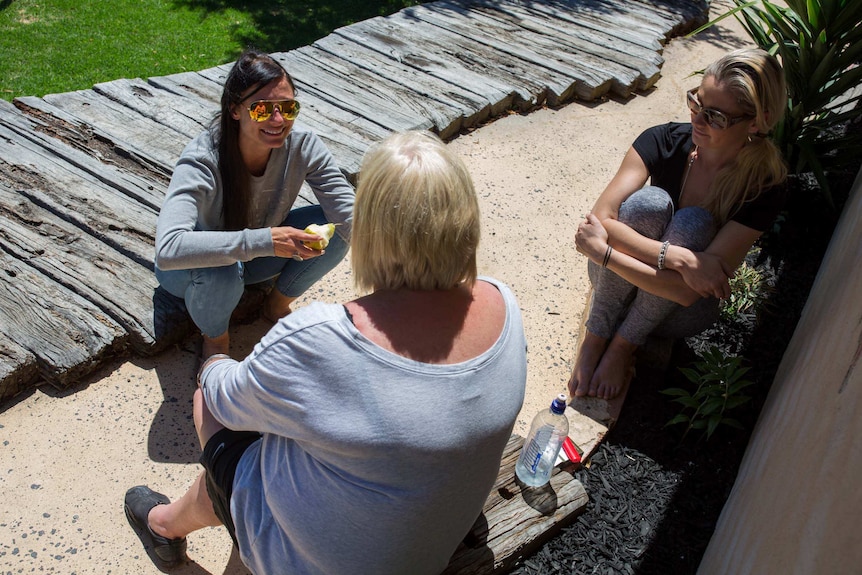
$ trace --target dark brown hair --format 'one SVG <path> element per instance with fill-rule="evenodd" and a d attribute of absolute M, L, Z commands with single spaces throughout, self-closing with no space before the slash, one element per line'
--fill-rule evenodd
<path fill-rule="evenodd" d="M 240 106 L 241 102 L 271 83 L 286 78 L 292 89 L 296 91 L 291 77 L 283 67 L 269 55 L 254 49 L 247 49 L 240 56 L 231 69 L 226 79 L 221 99 L 221 108 L 214 121 L 213 132 L 214 146 L 218 153 L 218 160 L 223 189 L 223 205 L 222 210 L 224 230 L 242 230 L 250 224 L 248 214 L 250 205 L 249 190 L 250 175 L 241 157 L 239 146 L 239 121 L 233 118 L 231 112 L 234 106 Z"/>

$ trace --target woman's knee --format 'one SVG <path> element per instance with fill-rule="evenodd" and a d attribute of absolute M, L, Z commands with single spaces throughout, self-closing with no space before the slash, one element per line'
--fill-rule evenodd
<path fill-rule="evenodd" d="M 228 266 L 191 270 L 191 281 L 183 296 L 187 309 L 193 320 L 203 333 L 209 337 L 219 336 L 227 330 L 230 316 L 240 300 L 244 291 L 243 270 L 242 264 L 238 263 Z"/>
<path fill-rule="evenodd" d="M 208 441 L 214 434 L 225 427 L 216 420 L 209 410 L 204 399 L 202 390 L 199 387 L 195 392 L 193 398 L 193 419 L 202 450 Z"/>
<path fill-rule="evenodd" d="M 641 234 L 651 238 L 658 239 L 663 234 L 666 227 L 674 215 L 674 206 L 669 194 L 663 189 L 653 186 L 646 186 L 628 197 L 621 205 L 619 211 L 619 221 L 627 225 Z"/>
<path fill-rule="evenodd" d="M 666 229 L 663 239 L 669 241 L 674 245 L 682 246 L 695 251 L 702 251 L 706 249 L 717 233 L 718 227 L 715 219 L 709 211 L 700 207 L 692 206 L 677 210 Z"/>

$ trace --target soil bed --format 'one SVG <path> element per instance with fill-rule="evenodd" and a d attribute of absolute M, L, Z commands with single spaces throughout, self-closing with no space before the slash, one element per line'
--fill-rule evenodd
<path fill-rule="evenodd" d="M 739 315 L 731 320 L 723 317 L 715 327 L 696 337 L 676 342 L 667 370 L 647 366 L 640 360 L 619 420 L 586 467 L 577 472 L 590 499 L 586 511 L 534 554 L 520 563 L 510 574 L 588 573 L 593 574 L 695 574 L 733 484 L 750 436 L 809 293 L 841 209 L 830 210 L 811 183 L 793 179 L 787 214 L 779 229 L 763 236 L 759 255 L 750 255 L 747 263 L 759 270 L 770 287 L 756 317 L 753 313 Z M 664 425 L 683 409 L 660 391 L 674 386 L 692 390 L 694 386 L 682 374 L 678 367 L 691 367 L 698 353 L 716 344 L 727 354 L 743 356 L 743 365 L 750 368 L 745 377 L 755 383 L 744 391 L 752 398 L 730 414 L 743 425 L 741 430 L 720 424 L 708 441 L 701 430 L 692 430 L 683 438 L 685 425 Z M 835 177 L 836 204 L 844 206 L 856 172 Z"/>

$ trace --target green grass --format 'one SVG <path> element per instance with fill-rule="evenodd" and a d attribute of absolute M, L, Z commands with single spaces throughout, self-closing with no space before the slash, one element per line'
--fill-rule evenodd
<path fill-rule="evenodd" d="M 259 3 L 226 0 L 0 0 L 0 97 L 7 100 L 22 96 L 40 96 L 90 88 L 97 83 L 123 78 L 144 78 L 205 69 L 234 60 L 243 49 L 250 45 L 269 52 L 286 51 L 312 43 L 336 28 L 379 15 L 386 15 L 420 2 L 409 0 L 374 0 L 363 2 L 352 0 L 278 0 Z"/>

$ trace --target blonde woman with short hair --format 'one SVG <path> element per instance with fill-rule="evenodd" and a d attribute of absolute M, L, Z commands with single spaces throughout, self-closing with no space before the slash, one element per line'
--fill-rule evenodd
<path fill-rule="evenodd" d="M 312 303 L 281 319 L 243 362 L 217 355 L 203 364 L 195 397 L 195 416 L 206 470 L 185 496 L 175 502 L 143 485 L 131 488 L 126 495 L 126 514 L 158 558 L 184 562 L 187 534 L 204 526 L 226 524 L 244 563 L 254 574 L 313 573 L 436 574 L 442 572 L 481 512 L 498 474 L 501 457 L 523 401 L 526 381 L 526 344 L 519 307 L 511 291 L 497 280 L 476 276 L 476 253 L 480 234 L 477 198 L 464 164 L 436 136 L 414 132 L 392 136 L 367 153 L 358 183 L 351 246 L 356 283 L 371 293 L 343 305 Z"/>

